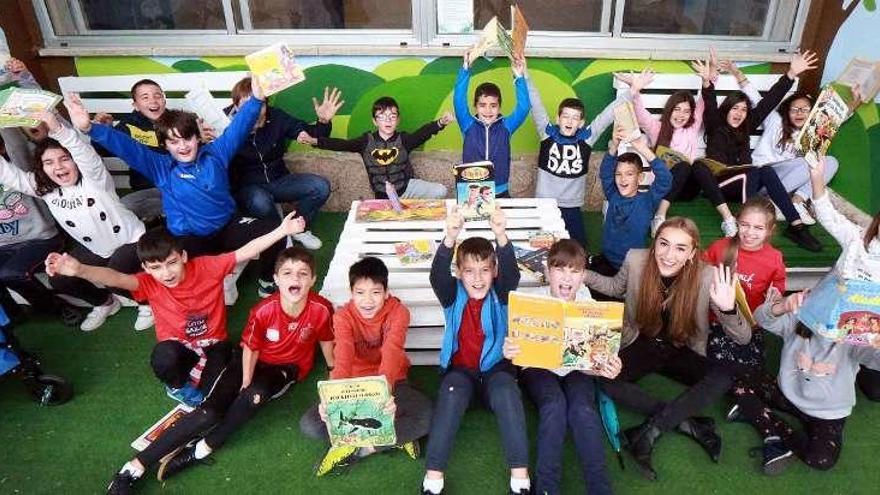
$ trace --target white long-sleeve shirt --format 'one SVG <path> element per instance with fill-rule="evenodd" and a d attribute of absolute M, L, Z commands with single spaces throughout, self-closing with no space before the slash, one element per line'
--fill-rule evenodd
<path fill-rule="evenodd" d="M 116 192 L 113 178 L 106 169 L 100 157 L 90 145 L 82 141 L 72 129 L 64 127 L 60 132 L 49 134 L 69 151 L 79 170 L 80 179 L 76 184 L 57 188 L 41 197 L 36 195 L 36 182 L 33 172 L 24 172 L 0 157 L 0 182 L 8 188 L 43 200 L 58 223 L 71 237 L 95 254 L 107 259 L 121 246 L 136 242 L 145 231 L 144 224 L 129 210 L 122 205 Z"/>
<path fill-rule="evenodd" d="M 832 204 L 827 191 L 823 196 L 813 199 L 813 205 L 818 221 L 835 239 L 842 248 L 842 252 L 835 265 L 835 269 L 843 278 L 876 282 L 880 282 L 880 241 L 876 237 L 869 242 L 868 250 L 865 249 L 863 240 L 865 231 L 836 210 Z"/>

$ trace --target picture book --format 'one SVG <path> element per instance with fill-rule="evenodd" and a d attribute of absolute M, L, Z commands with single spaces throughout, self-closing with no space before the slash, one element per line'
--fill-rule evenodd
<path fill-rule="evenodd" d="M 514 364 L 523 367 L 534 367 L 546 369 L 594 370 L 602 368 L 619 349 L 623 322 L 623 304 L 618 302 L 575 301 L 571 302 L 546 296 L 536 295 L 515 291 L 510 293 L 508 312 L 508 336 L 518 344 L 521 352 L 513 360 Z"/>
<path fill-rule="evenodd" d="M 209 126 L 213 128 L 217 136 L 221 135 L 231 122 L 229 117 L 223 111 L 220 104 L 204 86 L 199 86 L 185 94 L 185 99 L 190 109 Z"/>
<path fill-rule="evenodd" d="M 549 250 L 545 248 L 534 250 L 526 249 L 514 246 L 514 252 L 518 266 L 520 270 L 530 276 L 541 284 L 545 283 L 545 270 L 547 266 L 547 261 Z"/>
<path fill-rule="evenodd" d="M 482 56 L 492 47 L 498 46 L 499 42 L 499 31 L 503 32 L 504 28 L 499 23 L 497 17 L 492 17 L 483 28 L 479 39 L 475 45 L 470 50 L 470 56 L 471 62 L 478 57 Z"/>
<path fill-rule="evenodd" d="M 257 77 L 261 88 L 267 97 L 293 86 L 305 80 L 304 70 L 296 63 L 292 50 L 284 43 L 277 43 L 246 56 L 245 60 L 253 76 Z"/>
<path fill-rule="evenodd" d="M 664 161 L 667 167 L 670 169 L 680 162 L 690 163 L 691 160 L 685 155 L 666 146 L 658 145 L 655 150 L 655 153 L 658 158 Z"/>
<path fill-rule="evenodd" d="M 401 212 L 396 210 L 391 200 L 383 199 L 373 199 L 371 200 L 363 200 L 358 203 L 355 220 L 361 222 L 402 221 L 431 220 L 445 220 L 447 211 L 445 200 L 404 199 L 400 200 Z"/>
<path fill-rule="evenodd" d="M 465 221 L 480 220 L 488 219 L 495 210 L 495 193 L 494 170 L 493 164 L 488 161 L 460 164 L 454 168 L 457 203 Z"/>
<path fill-rule="evenodd" d="M 529 27 L 524 15 L 518 5 L 511 5 L 511 19 L 512 27 L 510 35 L 512 39 L 512 50 L 508 54 L 512 59 L 518 57 L 524 57 L 524 55 Z"/>
<path fill-rule="evenodd" d="M 155 441 L 177 421 L 188 413 L 194 409 L 192 407 L 182 404 L 177 404 L 174 408 L 167 413 L 141 435 L 131 443 L 131 447 L 138 451 L 142 451 Z"/>
<path fill-rule="evenodd" d="M 553 232 L 540 230 L 542 231 L 538 231 L 529 233 L 529 247 L 537 249 L 548 249 L 556 242 L 557 238 L 556 234 Z"/>
<path fill-rule="evenodd" d="M 642 135 L 637 121 L 633 105 L 630 101 L 623 101 L 613 107 L 614 117 L 614 125 L 615 129 L 621 129 L 627 137 L 626 141 L 631 141 L 636 139 Z"/>
<path fill-rule="evenodd" d="M 809 292 L 798 312 L 798 319 L 816 334 L 832 340 L 860 346 L 880 347 L 880 284 L 873 282 L 844 279 L 833 273 L 824 278 Z"/>
<path fill-rule="evenodd" d="M 736 284 L 735 303 L 740 312 L 751 327 L 755 327 L 757 323 L 749 306 L 747 298 L 739 279 L 737 279 Z"/>
<path fill-rule="evenodd" d="M 395 243 L 395 254 L 402 265 L 410 265 L 432 261 L 436 248 L 436 241 L 428 239 L 419 239 Z"/>
<path fill-rule="evenodd" d="M 498 20 L 497 16 L 490 19 L 484 27 L 480 38 L 477 43 L 470 51 L 472 60 L 486 53 L 488 49 L 496 46 L 500 47 L 511 60 L 524 55 L 529 26 L 520 8 L 516 5 L 510 5 L 512 29 L 509 33 Z"/>
<path fill-rule="evenodd" d="M 37 89 L 23 89 L 15 87 L 11 87 L 0 91 L 0 127 L 18 127 L 22 126 L 33 127 L 39 125 L 40 121 L 36 116 L 40 112 L 53 109 L 61 101 L 61 97 L 53 93 Z"/>
<path fill-rule="evenodd" d="M 321 402 L 325 404 L 328 419 L 327 426 L 332 447 L 346 446 L 361 447 L 395 445 L 396 439 L 393 415 L 385 414 L 385 407 L 390 397 L 389 387 L 384 375 L 349 379 L 318 381 L 318 390 Z"/>
<path fill-rule="evenodd" d="M 835 82 L 839 84 L 845 85 L 851 88 L 858 86 L 862 101 L 873 101 L 880 90 L 880 61 L 870 61 L 858 58 L 853 58 Z"/>
<path fill-rule="evenodd" d="M 818 163 L 819 157 L 824 156 L 830 146 L 834 136 L 848 116 L 850 111 L 847 101 L 841 95 L 833 84 L 825 87 L 818 97 L 805 123 L 795 138 L 795 150 L 804 157 L 810 166 L 814 166 Z"/>

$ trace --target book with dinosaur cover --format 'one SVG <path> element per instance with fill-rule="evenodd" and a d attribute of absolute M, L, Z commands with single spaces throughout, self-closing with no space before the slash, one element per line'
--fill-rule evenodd
<path fill-rule="evenodd" d="M 174 408 L 167 413 L 131 443 L 131 447 L 138 451 L 142 451 L 155 441 L 167 430 L 181 418 L 193 410 L 192 407 L 182 404 L 177 404 Z"/>
<path fill-rule="evenodd" d="M 612 356 L 617 354 L 620 344 L 623 316 L 623 304 L 616 302 L 577 301 L 571 302 L 546 296 L 536 295 L 515 291 L 510 293 L 508 312 L 508 335 L 520 348 L 521 352 L 513 360 L 514 364 L 523 367 L 534 367 L 546 369 L 596 370 L 604 366 Z"/>
<path fill-rule="evenodd" d="M 495 209 L 495 193 L 494 170 L 493 164 L 489 161 L 483 161 L 457 165 L 454 170 L 457 203 L 460 211 L 466 221 L 473 220 L 484 220 L 489 218 Z"/>
<path fill-rule="evenodd" d="M 384 375 L 338 380 L 318 381 L 318 390 L 321 402 L 325 404 L 328 419 L 327 426 L 332 447 L 346 446 L 362 447 L 395 445 L 396 439 L 393 415 L 385 414 L 385 407 L 391 397 L 389 387 Z"/>
<path fill-rule="evenodd" d="M 293 52 L 285 43 L 277 43 L 246 56 L 245 60 L 253 76 L 256 76 L 265 96 L 270 96 L 284 90 L 305 80 L 305 75 L 302 67 L 296 64 Z"/>
<path fill-rule="evenodd" d="M 798 311 L 798 319 L 816 334 L 829 339 L 853 345 L 880 347 L 880 284 L 873 282 L 844 279 L 832 272 L 824 278 L 810 291 Z"/>

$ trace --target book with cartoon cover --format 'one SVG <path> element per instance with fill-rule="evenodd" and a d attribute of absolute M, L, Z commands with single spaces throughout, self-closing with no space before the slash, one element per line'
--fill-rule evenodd
<path fill-rule="evenodd" d="M 361 200 L 357 206 L 355 217 L 356 222 L 406 221 L 431 220 L 445 220 L 447 212 L 445 200 L 405 199 L 400 200 L 401 211 L 398 212 L 391 200 L 383 199 Z"/>
<path fill-rule="evenodd" d="M 691 160 L 684 154 L 674 150 L 668 146 L 658 145 L 655 150 L 655 156 L 665 162 L 666 166 L 670 169 L 679 163 L 683 162 L 686 163 L 691 163 Z"/>
<path fill-rule="evenodd" d="M 514 245 L 513 247 L 518 267 L 536 280 L 541 283 L 545 283 L 545 273 L 549 251 L 548 249 L 544 248 L 533 250 L 522 248 Z"/>
<path fill-rule="evenodd" d="M 846 67 L 839 77 L 837 78 L 836 83 L 847 86 L 851 88 L 858 86 L 862 101 L 873 101 L 880 89 L 880 61 L 870 61 L 858 58 L 853 58 Z"/>
<path fill-rule="evenodd" d="M 318 381 L 318 390 L 321 402 L 325 404 L 328 418 L 327 427 L 332 447 L 349 446 L 356 447 L 387 446 L 396 444 L 396 437 L 393 415 L 385 414 L 385 407 L 390 398 L 389 387 L 385 376 L 369 376 L 349 379 Z"/>
<path fill-rule="evenodd" d="M 577 301 L 571 302 L 551 297 L 514 291 L 510 293 L 508 312 L 508 335 L 520 348 L 520 353 L 512 361 L 516 366 L 549 369 L 594 370 L 602 368 L 619 350 L 623 320 L 623 304 L 616 302 Z"/>
<path fill-rule="evenodd" d="M 131 443 L 131 447 L 138 451 L 142 451 L 154 442 L 166 431 L 181 418 L 193 410 L 192 407 L 182 404 L 177 404 L 174 408 L 167 413 Z"/>
<path fill-rule="evenodd" d="M 305 80 L 304 70 L 296 62 L 292 50 L 284 43 L 277 43 L 246 56 L 245 60 L 253 76 L 257 77 L 260 86 L 267 97 L 284 90 Z"/>
<path fill-rule="evenodd" d="M 825 155 L 831 144 L 833 138 L 849 115 L 850 111 L 847 100 L 839 92 L 840 87 L 832 84 L 824 88 L 817 99 L 805 123 L 795 138 L 795 151 L 804 156 L 810 166 L 815 166 L 818 162 L 819 158 Z"/>
<path fill-rule="evenodd" d="M 460 211 L 466 221 L 488 219 L 495 210 L 495 192 L 494 169 L 493 164 L 489 161 L 482 161 L 457 165 L 454 170 L 457 203 Z"/>
<path fill-rule="evenodd" d="M 880 347 L 880 284 L 874 282 L 844 279 L 835 273 L 831 273 L 824 278 L 810 291 L 798 311 L 798 319 L 816 334 L 829 339 L 853 345 Z"/>
<path fill-rule="evenodd" d="M 37 89 L 24 89 L 16 87 L 10 87 L 0 91 L 0 127 L 36 127 L 41 121 L 35 116 L 41 112 L 52 109 L 61 101 L 61 97 L 53 93 Z"/>
<path fill-rule="evenodd" d="M 395 254 L 402 265 L 410 265 L 432 261 L 436 248 L 436 241 L 429 239 L 419 239 L 395 243 Z"/>

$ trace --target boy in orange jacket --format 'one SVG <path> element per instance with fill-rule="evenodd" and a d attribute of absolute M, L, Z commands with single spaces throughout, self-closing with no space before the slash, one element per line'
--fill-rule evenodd
<path fill-rule="evenodd" d="M 431 401 L 406 381 L 410 363 L 405 351 L 406 336 L 410 321 L 410 312 L 388 289 L 388 269 L 380 259 L 367 257 L 350 266 L 349 279 L 352 299 L 334 314 L 334 357 L 335 365 L 330 374 L 330 379 L 342 379 L 380 375 L 385 376 L 392 391 L 392 397 L 385 410 L 394 412 L 398 447 L 415 460 L 420 456 L 418 439 L 428 434 L 432 412 Z M 349 465 L 362 458 L 389 447 L 358 447 L 343 446 L 330 449 L 314 471 L 317 476 L 322 476 L 338 468 Z M 322 403 L 312 407 L 302 418 L 300 424 L 302 432 L 313 438 L 327 438 L 326 406 Z"/>

